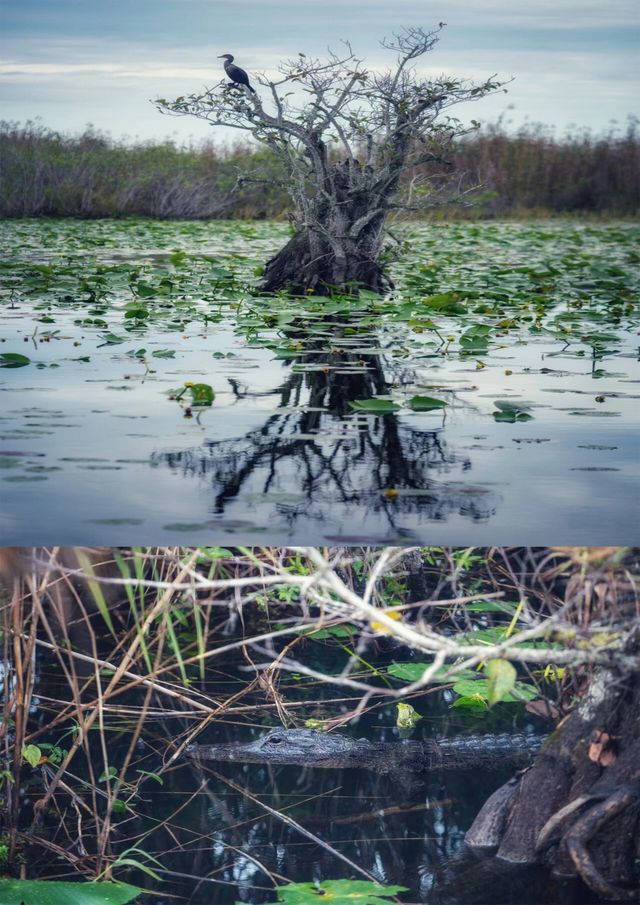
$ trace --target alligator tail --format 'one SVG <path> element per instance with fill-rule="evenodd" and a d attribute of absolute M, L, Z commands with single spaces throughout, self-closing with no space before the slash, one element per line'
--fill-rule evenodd
<path fill-rule="evenodd" d="M 495 734 L 460 736 L 435 739 L 428 745 L 429 769 L 461 769 L 479 767 L 526 766 L 540 750 L 547 736 L 530 733 L 509 734 Z"/>

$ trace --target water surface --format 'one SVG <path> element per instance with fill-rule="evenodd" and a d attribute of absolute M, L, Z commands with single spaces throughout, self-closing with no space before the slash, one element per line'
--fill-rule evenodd
<path fill-rule="evenodd" d="M 0 369 L 0 538 L 15 544 L 226 542 L 392 543 L 626 543 L 634 541 L 640 495 L 638 413 L 640 394 L 637 227 L 627 224 L 495 224 L 407 227 L 410 245 L 394 272 L 398 289 L 387 299 L 340 300 L 263 298 L 251 291 L 261 264 L 286 239 L 286 227 L 274 224 L 23 221 L 2 223 L 1 354 L 26 356 L 24 366 Z M 216 393 L 212 406 L 192 406 L 185 383 L 205 384 Z"/>

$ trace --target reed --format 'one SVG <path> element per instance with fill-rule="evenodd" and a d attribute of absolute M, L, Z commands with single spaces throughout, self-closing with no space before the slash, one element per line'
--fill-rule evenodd
<path fill-rule="evenodd" d="M 66 217 L 95 218 L 144 216 L 161 219 L 276 219 L 287 216 L 288 199 L 283 176 L 273 155 L 250 144 L 217 145 L 211 141 L 181 145 L 171 141 L 126 143 L 89 128 L 79 135 L 62 135 L 37 122 L 18 123 L 0 122 L 0 217 Z M 640 209 L 640 139 L 636 119 L 630 119 L 627 127 L 598 134 L 580 128 L 561 136 L 542 124 L 529 124 L 512 133 L 500 122 L 490 125 L 459 143 L 452 160 L 456 185 L 473 204 L 462 207 L 445 203 L 436 210 L 439 217 L 488 218 L 572 214 L 618 217 L 634 216 Z M 446 179 L 444 170 L 432 174 L 436 184 Z"/>

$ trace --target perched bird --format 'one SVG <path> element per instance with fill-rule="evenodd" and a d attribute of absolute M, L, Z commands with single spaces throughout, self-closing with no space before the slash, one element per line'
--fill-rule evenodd
<path fill-rule="evenodd" d="M 233 63 L 234 57 L 230 54 L 223 54 L 218 57 L 225 59 L 224 68 L 227 75 L 233 84 L 248 87 L 251 92 L 255 94 L 256 92 L 249 82 L 249 78 L 245 70 L 244 70 Z"/>

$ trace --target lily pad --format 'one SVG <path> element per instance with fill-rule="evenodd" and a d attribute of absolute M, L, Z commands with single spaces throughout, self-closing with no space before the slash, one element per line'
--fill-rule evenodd
<path fill-rule="evenodd" d="M 447 403 L 444 401 L 433 397 L 416 395 L 411 398 L 408 403 L 409 407 L 414 411 L 421 412 L 439 410 L 446 408 Z"/>
<path fill-rule="evenodd" d="M 405 886 L 385 886 L 368 881 L 343 879 L 325 881 L 319 884 L 311 883 L 293 883 L 277 888 L 278 901 L 287 905 L 315 905 L 315 903 L 331 903 L 331 905 L 389 905 L 389 899 L 401 892 L 407 891 Z"/>
<path fill-rule="evenodd" d="M 31 359 L 24 355 L 17 353 L 3 352 L 5 353 L 0 353 L 0 368 L 18 368 L 23 367 L 31 363 Z"/>
<path fill-rule="evenodd" d="M 527 410 L 529 406 L 525 403 L 521 404 L 507 400 L 496 400 L 494 404 L 498 410 L 493 413 L 494 421 L 499 422 L 509 423 L 524 422 L 534 419 L 533 417 Z"/>
<path fill-rule="evenodd" d="M 353 410 L 377 414 L 393 413 L 400 410 L 401 406 L 391 400 L 373 398 L 373 399 L 349 401 L 349 405 Z"/>

